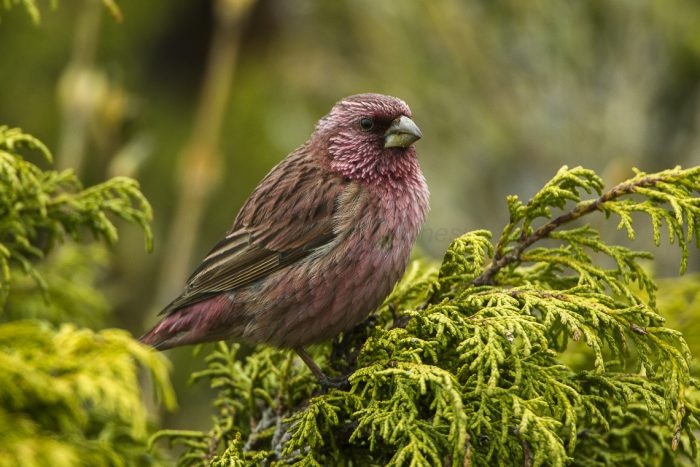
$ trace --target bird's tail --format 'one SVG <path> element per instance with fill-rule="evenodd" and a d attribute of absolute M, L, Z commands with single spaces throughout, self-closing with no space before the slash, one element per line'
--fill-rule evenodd
<path fill-rule="evenodd" d="M 180 345 L 176 343 L 178 334 L 182 334 L 170 332 L 162 327 L 163 322 L 161 322 L 138 339 L 141 343 L 152 346 L 154 349 L 162 351 Z"/>
<path fill-rule="evenodd" d="M 174 311 L 166 316 L 153 328 L 139 338 L 140 342 L 151 346 L 158 350 L 164 350 L 179 346 L 219 340 L 229 336 L 228 327 L 221 322 L 231 304 L 225 296 L 218 296 L 207 300 L 196 303 L 188 307 Z"/>

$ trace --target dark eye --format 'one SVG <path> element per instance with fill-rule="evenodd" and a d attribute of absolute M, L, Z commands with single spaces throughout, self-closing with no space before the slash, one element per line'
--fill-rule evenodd
<path fill-rule="evenodd" d="M 374 121 L 370 118 L 369 117 L 365 117 L 360 120 L 360 125 L 363 131 L 368 131 L 372 129 L 374 125 Z"/>

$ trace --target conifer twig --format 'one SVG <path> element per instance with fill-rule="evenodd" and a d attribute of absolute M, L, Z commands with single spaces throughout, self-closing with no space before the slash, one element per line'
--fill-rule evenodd
<path fill-rule="evenodd" d="M 637 188 L 653 186 L 657 183 L 674 179 L 674 175 L 648 176 L 640 179 L 623 182 L 603 193 L 596 200 L 589 200 L 578 203 L 574 209 L 561 215 L 541 226 L 529 235 L 521 237 L 514 249 L 505 254 L 504 250 L 506 243 L 504 234 L 500 240 L 491 263 L 483 272 L 472 281 L 472 285 L 476 286 L 493 285 L 496 274 L 503 268 L 520 260 L 523 253 L 526 249 L 536 242 L 545 239 L 556 229 L 595 211 L 600 211 L 605 203 L 635 192 Z"/>
<path fill-rule="evenodd" d="M 560 227 L 594 211 L 619 217 L 618 227 L 634 239 L 633 214 L 640 213 L 650 216 L 655 244 L 661 244 L 661 228 L 667 226 L 669 243 L 677 243 L 686 259 L 692 240 L 700 247 L 700 166 L 685 170 L 678 167 L 655 174 L 640 173 L 608 190 L 595 172 L 581 167 L 564 167 L 528 202 L 509 196 L 510 220 L 497 243 L 486 229 L 469 232 L 453 240 L 439 267 L 413 263 L 383 306 L 370 318 L 326 347 L 310 349 L 317 356 L 330 354 L 323 368 L 343 372 L 349 364 L 354 370 L 351 390 L 319 393 L 304 386 L 308 374 L 287 381 L 280 377 L 288 352 L 267 348 L 256 349 L 244 362 L 220 366 L 216 357 L 205 371 L 215 389 L 227 381 L 219 399 L 256 401 L 234 418 L 217 417 L 215 429 L 222 427 L 244 433 L 259 432 L 256 442 L 246 446 L 230 445 L 217 461 L 246 466 L 257 458 L 262 464 L 329 465 L 341 459 L 362 465 L 379 462 L 389 466 L 472 465 L 563 465 L 588 458 L 592 463 L 629 463 L 654 458 L 700 461 L 695 434 L 700 426 L 697 382 L 691 375 L 691 350 L 680 331 L 666 326 L 655 301 L 656 284 L 640 263 L 652 254 L 606 243 L 592 225 Z M 254 425 L 266 411 L 282 409 L 278 395 L 284 394 L 285 418 L 262 432 Z M 205 448 L 196 433 L 175 439 L 193 460 L 200 460 Z M 568 364 L 572 361 L 593 363 L 591 369 L 581 369 Z M 532 245 L 546 237 L 558 243 L 553 246 Z M 182 455 L 182 466 L 199 465 Z M 640 450 L 625 450 L 628 445 L 643 446 Z M 360 348 L 357 367 L 353 359 Z M 681 259 L 681 274 L 687 260 Z"/>

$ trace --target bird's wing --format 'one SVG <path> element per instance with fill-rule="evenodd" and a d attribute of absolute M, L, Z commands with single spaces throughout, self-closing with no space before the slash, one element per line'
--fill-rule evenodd
<path fill-rule="evenodd" d="M 184 292 L 160 312 L 169 313 L 207 299 L 215 295 L 244 287 L 309 255 L 313 250 L 330 242 L 335 238 L 333 218 L 337 202 L 347 185 L 342 179 L 318 167 L 317 163 L 304 156 L 303 147 L 274 168 L 260 183 L 241 210 L 229 234 L 213 248 L 189 278 Z"/>

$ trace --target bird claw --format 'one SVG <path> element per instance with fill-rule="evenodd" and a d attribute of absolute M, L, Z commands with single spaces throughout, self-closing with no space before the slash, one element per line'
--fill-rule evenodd
<path fill-rule="evenodd" d="M 346 390 L 350 388 L 349 375 L 339 377 L 331 378 L 324 374 L 317 378 L 319 382 L 323 389 L 327 391 L 331 389 L 335 389 Z"/>
<path fill-rule="evenodd" d="M 295 350 L 300 357 L 305 363 L 316 378 L 324 390 L 327 391 L 332 388 L 345 390 L 350 388 L 349 377 L 351 375 L 347 375 L 340 377 L 332 378 L 327 376 L 318 366 L 303 348 L 299 348 Z"/>

